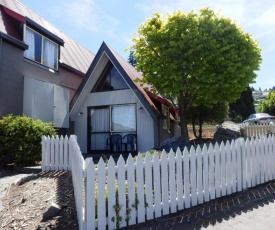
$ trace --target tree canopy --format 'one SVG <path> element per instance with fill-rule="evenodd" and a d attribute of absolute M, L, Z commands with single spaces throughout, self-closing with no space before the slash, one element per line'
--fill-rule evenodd
<path fill-rule="evenodd" d="M 250 116 L 250 115 L 255 113 L 254 99 L 253 98 L 252 93 L 252 89 L 249 87 L 247 87 L 247 89 L 241 93 L 241 95 L 239 99 L 234 102 L 229 104 L 229 114 L 232 119 L 242 121 Z"/>
<path fill-rule="evenodd" d="M 258 106 L 257 110 L 260 112 L 267 113 L 274 116 L 275 114 L 275 91 L 270 91 L 268 95 L 265 100 L 261 101 L 261 102 Z"/>
<path fill-rule="evenodd" d="M 136 65 L 137 70 L 142 72 L 143 78 L 138 80 L 142 83 L 146 83 L 151 85 L 152 89 L 161 94 L 178 98 L 182 130 L 182 134 L 186 133 L 185 112 L 190 105 L 195 106 L 203 105 L 208 106 L 221 102 L 233 102 L 239 98 L 240 94 L 249 84 L 254 82 L 256 75 L 254 71 L 259 69 L 261 61 L 261 50 L 258 45 L 257 41 L 253 40 L 251 35 L 246 33 L 231 20 L 223 17 L 208 8 L 200 9 L 199 15 L 193 11 L 186 13 L 179 11 L 169 14 L 163 19 L 159 13 L 155 13 L 153 18 L 149 19 L 141 25 L 136 35 L 133 39 L 134 44 L 131 48 L 138 64 Z"/>

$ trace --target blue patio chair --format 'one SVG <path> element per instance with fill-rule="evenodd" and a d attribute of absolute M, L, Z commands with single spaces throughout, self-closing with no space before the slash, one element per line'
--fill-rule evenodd
<path fill-rule="evenodd" d="M 112 151 L 114 151 L 114 148 L 116 152 L 120 151 L 121 149 L 121 144 L 122 136 L 119 134 L 113 134 L 109 137 L 111 138 L 107 138 L 107 149 L 111 148 L 109 149 Z"/>
<path fill-rule="evenodd" d="M 135 153 L 136 149 L 136 134 L 126 134 L 122 139 L 122 146 L 124 146 L 124 151 L 128 151 L 128 146 L 129 148 L 130 146 L 129 151 L 134 151 Z"/>

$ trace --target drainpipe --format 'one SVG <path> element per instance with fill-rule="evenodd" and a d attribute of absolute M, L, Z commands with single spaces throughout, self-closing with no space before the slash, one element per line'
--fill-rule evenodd
<path fill-rule="evenodd" d="M 0 78 L 2 75 L 2 41 L 3 39 L 0 35 Z"/>

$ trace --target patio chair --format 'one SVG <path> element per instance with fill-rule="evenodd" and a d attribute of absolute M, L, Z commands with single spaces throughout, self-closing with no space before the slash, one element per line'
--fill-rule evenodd
<path fill-rule="evenodd" d="M 128 152 L 129 151 L 134 151 L 135 153 L 136 149 L 136 134 L 126 134 L 122 139 L 122 146 L 124 146 L 124 151 Z M 130 147 L 129 149 L 128 151 L 128 147 Z"/>
<path fill-rule="evenodd" d="M 121 150 L 121 144 L 122 136 L 119 134 L 113 134 L 109 137 L 111 138 L 107 138 L 107 149 L 111 148 L 110 149 L 111 151 L 115 151 L 114 150 L 117 152 Z"/>

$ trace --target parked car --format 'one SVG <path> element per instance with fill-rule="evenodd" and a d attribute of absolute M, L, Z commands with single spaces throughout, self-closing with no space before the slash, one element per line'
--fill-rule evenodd
<path fill-rule="evenodd" d="M 242 121 L 246 124 L 251 124 L 249 125 L 258 124 L 269 124 L 271 122 L 275 122 L 275 116 L 272 116 L 266 113 L 255 113 L 257 114 L 253 114 L 248 117 L 249 118 L 244 121 Z"/>

